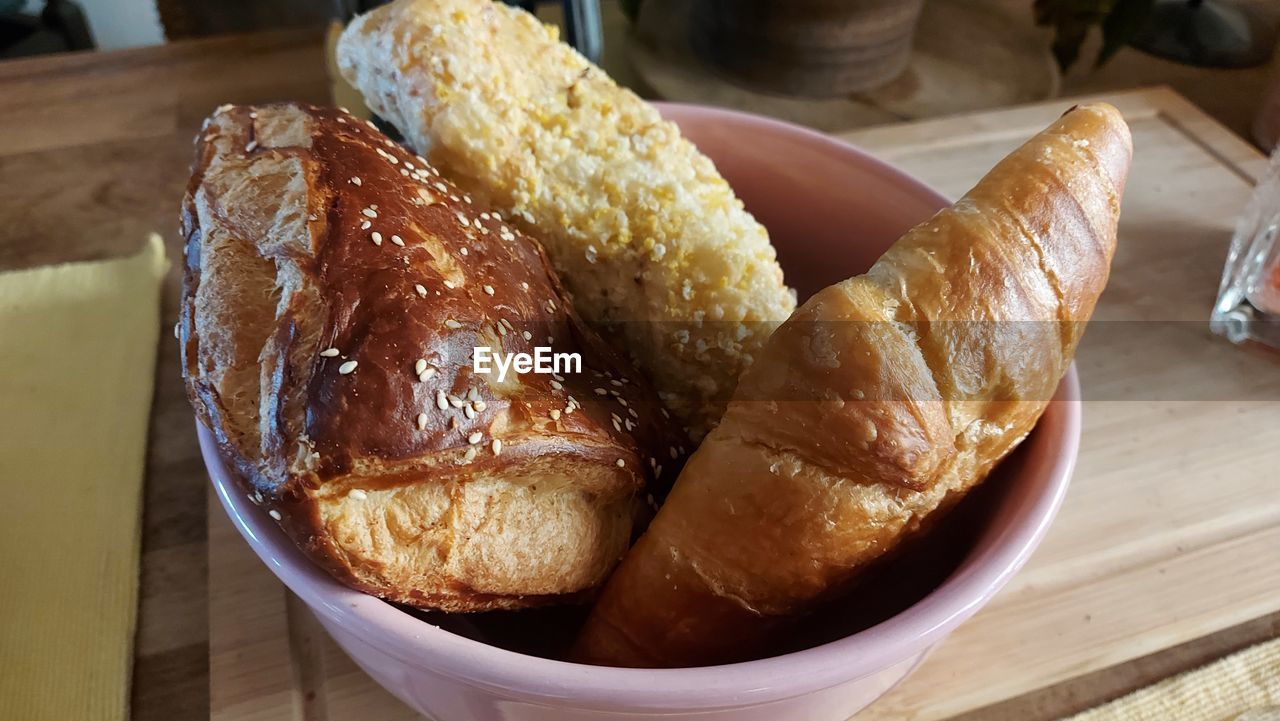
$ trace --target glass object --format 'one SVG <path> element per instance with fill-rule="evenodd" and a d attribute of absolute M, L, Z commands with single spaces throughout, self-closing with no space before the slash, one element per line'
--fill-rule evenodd
<path fill-rule="evenodd" d="M 1147 21 L 1131 43 L 1133 47 L 1157 56 L 1183 63 L 1204 67 L 1231 68 L 1257 66 L 1268 61 L 1274 40 L 1274 34 L 1248 10 L 1220 0 L 1154 0 Z"/>
<path fill-rule="evenodd" d="M 1230 249 L 1211 323 L 1212 330 L 1234 342 L 1256 341 L 1280 350 L 1280 244 L 1276 241 L 1280 233 L 1280 152 L 1274 152 L 1268 167 L 1237 225 Z"/>

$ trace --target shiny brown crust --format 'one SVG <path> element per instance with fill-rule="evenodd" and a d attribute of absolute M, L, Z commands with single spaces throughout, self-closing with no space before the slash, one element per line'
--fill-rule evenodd
<path fill-rule="evenodd" d="M 906 234 L 865 274 L 832 286 L 813 296 L 771 337 L 757 362 L 745 374 L 722 422 L 691 458 L 659 514 L 607 584 L 576 647 L 575 660 L 619 666 L 692 666 L 740 660 L 763 653 L 795 617 L 842 590 L 863 570 L 914 534 L 932 513 L 952 503 L 983 478 L 1031 430 L 1060 382 L 1108 275 L 1132 144 L 1121 114 L 1108 104 L 1076 108 L 1001 162 L 959 202 Z"/>
<path fill-rule="evenodd" d="M 393 601 L 454 612 L 516 607 L 569 599 L 599 584 L 627 547 L 645 501 L 677 467 L 656 397 L 628 365 L 575 316 L 540 247 L 496 215 L 477 207 L 424 162 L 364 122 L 338 110 L 296 105 L 221 108 L 209 118 L 197 141 L 195 166 L 182 212 L 186 265 L 179 332 L 188 394 L 200 420 L 214 432 L 224 457 L 245 481 L 245 490 L 310 557 L 348 585 Z M 471 372 L 471 349 L 482 344 L 508 354 L 544 345 L 582 354 L 582 374 L 481 375 Z"/>

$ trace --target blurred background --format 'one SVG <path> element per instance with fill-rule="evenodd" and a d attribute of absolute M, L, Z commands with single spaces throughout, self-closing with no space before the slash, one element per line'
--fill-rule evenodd
<path fill-rule="evenodd" d="M 1054 97 L 1161 84 L 1172 86 L 1232 129 L 1269 149 L 1280 134 L 1280 74 L 1273 61 L 1280 6 L 1275 0 L 789 0 L 572 0 L 517 3 L 564 27 L 568 39 L 615 77 L 646 97 L 707 103 L 770 114 L 828 131 L 1012 105 Z M 0 58 L 77 50 L 129 48 L 213 35 L 328 26 L 378 2 L 367 0 L 0 0 Z"/>

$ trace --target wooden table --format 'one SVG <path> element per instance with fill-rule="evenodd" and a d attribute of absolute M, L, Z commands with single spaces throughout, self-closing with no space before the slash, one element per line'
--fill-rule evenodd
<path fill-rule="evenodd" d="M 177 256 L 176 211 L 185 181 L 191 138 L 203 117 L 219 103 L 294 99 L 325 103 L 328 92 L 318 32 L 295 32 L 204 41 L 98 55 L 73 55 L 0 64 L 0 218 L 0 268 L 16 268 L 68 260 L 117 256 L 134 249 L 151 229 L 162 231 Z M 133 696 L 135 719 L 205 719 L 209 713 L 209 654 L 206 509 L 206 476 L 195 445 L 191 416 L 178 380 L 176 348 L 161 334 L 145 499 L 141 595 Z M 1154 639 L 1110 668 L 1083 676 L 1066 675 L 1045 689 L 968 714 L 967 719 L 1047 719 L 1098 702 L 1280 632 L 1280 614 L 1222 618 L 1231 628 L 1144 657 L 1146 650 L 1167 647 Z M 866 147 L 896 147 L 892 159 L 953 193 L 972 178 L 959 172 L 948 176 L 946 143 L 932 138 L 927 127 L 909 126 L 868 130 L 856 137 Z M 1261 167 L 1260 157 L 1169 92 L 1139 95 L 1195 125 L 1195 137 L 1211 139 L 1203 150 L 1238 169 L 1243 182 Z M 1218 272 L 1223 231 L 1230 226 L 1229 215 L 1200 219 L 1219 245 L 1197 276 L 1210 285 Z M 1009 141 L 990 117 L 945 122 L 970 123 L 973 137 L 989 139 L 993 158 Z M 1204 192 L 1231 199 L 1223 214 L 1237 212 L 1244 199 L 1241 188 L 1206 188 Z M 164 293 L 164 316 L 171 322 L 176 315 L 177 278 L 170 278 Z M 1212 289 L 1195 287 L 1185 307 L 1208 309 Z M 1026 121 L 1013 109 L 999 123 Z M 1131 291 L 1113 282 L 1113 292 Z"/>
<path fill-rule="evenodd" d="M 174 44 L 163 47 L 96 54 L 76 54 L 0 63 L 0 268 L 18 268 L 64 261 L 118 256 L 135 251 L 152 229 L 164 234 L 171 257 L 180 257 L 177 215 L 191 156 L 191 141 L 204 116 L 223 102 L 262 102 L 289 98 L 324 103 L 330 95 L 322 57 L 322 36 L 315 32 L 293 32 Z M 209 718 L 207 594 L 206 475 L 196 446 L 192 417 L 179 379 L 177 349 L 169 332 L 160 333 L 144 502 L 142 570 L 133 695 L 134 718 L 140 721 L 181 721 Z M 168 278 L 163 293 L 163 316 L 170 325 L 176 318 L 178 276 Z"/>

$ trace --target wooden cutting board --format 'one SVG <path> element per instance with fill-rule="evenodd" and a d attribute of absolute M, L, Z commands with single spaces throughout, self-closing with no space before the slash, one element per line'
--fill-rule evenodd
<path fill-rule="evenodd" d="M 1173 92 L 1157 89 L 1106 97 L 1123 110 L 1133 129 L 1136 150 L 1121 222 L 1121 237 L 1110 284 L 1077 359 L 1086 396 L 1081 457 L 1070 493 L 1056 523 L 1030 562 L 995 600 L 949 638 L 916 673 L 858 719 L 943 719 L 1089 674 L 1280 610 L 1280 354 L 1234 347 L 1208 334 L 1207 322 L 1233 226 L 1264 163 L 1261 155 Z M 215 501 L 209 504 L 210 664 L 213 720 L 292 719 L 316 721 L 397 720 L 417 717 L 357 670 L 242 542 Z M 1070 107 L 1070 99 L 1019 108 L 866 130 L 841 136 L 908 170 L 955 198 L 1007 152 Z"/>

